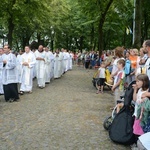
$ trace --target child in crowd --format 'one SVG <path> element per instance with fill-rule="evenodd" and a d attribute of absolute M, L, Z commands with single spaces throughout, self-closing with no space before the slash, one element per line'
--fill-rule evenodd
<path fill-rule="evenodd" d="M 129 85 L 130 84 L 130 80 L 131 66 L 131 61 L 129 59 L 130 54 L 128 50 L 126 53 L 125 67 L 125 79 L 126 85 Z"/>
<path fill-rule="evenodd" d="M 99 71 L 99 75 L 98 73 L 99 78 L 99 82 L 98 91 L 95 93 L 99 94 L 97 93 L 103 93 L 103 89 L 105 80 L 105 64 L 106 63 L 102 62 L 100 68 L 98 69 Z"/>
<path fill-rule="evenodd" d="M 143 130 L 140 124 L 142 116 L 143 110 L 143 108 L 140 113 L 141 113 L 139 119 L 138 116 L 138 107 L 140 104 L 141 103 L 145 100 L 143 99 L 142 98 L 142 94 L 148 91 L 149 85 L 149 80 L 147 75 L 145 74 L 139 74 L 136 78 L 136 84 L 133 86 L 134 90 L 133 99 L 135 102 L 135 108 L 134 113 L 135 119 L 133 127 L 133 133 L 138 136 L 144 134 Z"/>
<path fill-rule="evenodd" d="M 120 100 L 120 96 L 124 94 L 124 85 L 125 75 L 124 70 L 125 64 L 125 60 L 121 59 L 119 60 L 118 60 L 117 64 L 118 72 L 116 76 L 115 75 L 114 83 L 112 89 L 112 90 L 114 93 L 115 106 L 117 104 L 117 100 Z"/>

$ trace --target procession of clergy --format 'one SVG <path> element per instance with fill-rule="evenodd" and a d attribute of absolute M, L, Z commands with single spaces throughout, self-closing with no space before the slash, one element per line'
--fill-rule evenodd
<path fill-rule="evenodd" d="M 54 78 L 55 79 L 59 78 L 67 71 L 72 69 L 72 64 L 73 54 L 68 52 L 67 51 L 63 49 L 59 50 L 58 49 L 53 53 L 46 47 L 44 48 L 41 44 L 36 51 L 31 51 L 29 46 L 25 46 L 25 52 L 21 54 L 21 53 L 17 55 L 17 56 L 12 53 L 10 48 L 9 45 L 4 45 L 4 47 L 0 49 L 0 95 L 4 94 L 5 101 L 7 102 L 11 102 L 18 101 L 19 99 L 19 95 L 17 94 L 24 94 L 25 92 L 30 93 L 32 93 L 33 83 L 33 79 L 36 78 L 38 87 L 42 89 L 44 88 L 46 83 L 47 84 L 51 82 L 49 81 Z M 18 93 L 18 91 L 18 83 L 20 83 L 20 88 Z"/>

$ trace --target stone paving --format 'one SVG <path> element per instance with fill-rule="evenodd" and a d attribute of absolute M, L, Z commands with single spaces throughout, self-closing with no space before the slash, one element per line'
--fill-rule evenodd
<path fill-rule="evenodd" d="M 20 102 L 8 103 L 4 102 L 3 96 L 0 96 L 0 150 L 129 150 L 130 148 L 125 146 L 119 145 L 111 142 L 108 136 L 108 132 L 104 130 L 103 125 L 103 119 L 111 114 L 110 106 L 111 108 L 114 104 L 112 96 L 108 90 L 103 94 L 96 94 L 96 91 L 91 82 L 94 71 L 92 70 L 86 70 L 81 67 L 74 66 L 72 71 L 68 71 L 61 79 L 54 80 L 43 89 L 39 89 L 36 84 L 36 80 L 34 80 L 34 86 L 32 94 L 25 94 L 20 97 Z"/>

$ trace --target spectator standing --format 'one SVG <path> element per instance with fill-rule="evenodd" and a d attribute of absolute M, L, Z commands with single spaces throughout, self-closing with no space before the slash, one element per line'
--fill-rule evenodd
<path fill-rule="evenodd" d="M 115 78 L 116 74 L 117 76 L 118 71 L 117 62 L 121 59 L 125 60 L 124 59 L 123 54 L 123 50 L 125 50 L 121 47 L 116 47 L 115 50 L 115 59 L 113 63 L 111 75 L 111 78 Z"/>
<path fill-rule="evenodd" d="M 105 64 L 106 63 L 102 62 L 100 68 L 98 69 L 99 73 L 98 75 L 99 77 L 99 84 L 97 94 L 99 93 L 103 93 L 103 89 L 105 80 Z"/>
<path fill-rule="evenodd" d="M 117 104 L 117 100 L 121 99 L 119 98 L 121 97 L 119 96 L 124 94 L 124 87 L 125 77 L 124 68 L 125 64 L 125 60 L 121 59 L 119 61 L 118 59 L 117 66 L 118 72 L 116 76 L 115 75 L 114 83 L 112 89 L 113 93 L 114 91 L 114 96 L 115 106 Z"/>
<path fill-rule="evenodd" d="M 88 51 L 85 55 L 85 68 L 88 69 L 89 68 L 90 60 L 90 55 Z"/>
<path fill-rule="evenodd" d="M 136 49 L 130 49 L 130 54 L 129 59 L 131 62 L 131 72 L 129 76 L 129 80 L 128 83 L 129 83 L 135 80 L 135 75 L 137 67 L 138 62 L 137 64 L 138 58 L 138 50 Z"/>
<path fill-rule="evenodd" d="M 142 116 L 143 110 L 141 110 L 140 118 L 138 120 L 138 106 L 142 101 L 142 94 L 148 91 L 149 85 L 149 80 L 147 75 L 145 74 L 139 74 L 137 77 L 136 81 L 136 85 L 133 86 L 134 90 L 133 97 L 134 102 L 135 100 L 135 105 L 134 114 L 133 114 L 135 117 L 133 128 L 133 133 L 138 136 L 144 134 L 143 130 L 140 124 L 140 121 Z"/>
<path fill-rule="evenodd" d="M 150 40 L 146 40 L 143 44 L 143 47 L 146 52 L 147 50 L 147 57 L 148 57 L 144 66 L 145 66 L 146 70 L 146 74 L 148 75 L 150 81 Z"/>

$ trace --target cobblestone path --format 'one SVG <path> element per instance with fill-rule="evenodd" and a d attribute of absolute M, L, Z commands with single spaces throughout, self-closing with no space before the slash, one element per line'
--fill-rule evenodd
<path fill-rule="evenodd" d="M 0 96 L 0 150 L 129 150 L 129 147 L 124 146 L 115 144 L 109 140 L 108 133 L 104 130 L 102 125 L 105 117 L 111 115 L 110 107 L 114 105 L 113 98 L 109 91 L 107 91 L 103 94 L 96 94 L 95 95 L 96 91 L 91 82 L 94 70 L 85 70 L 81 67 L 75 66 L 72 71 L 69 71 L 60 79 L 53 80 L 50 84 L 46 85 L 46 88 L 42 89 L 37 88 L 35 79 L 34 83 L 33 94 L 25 94 L 20 97 L 20 102 L 8 103 L 4 102 L 3 96 Z"/>

